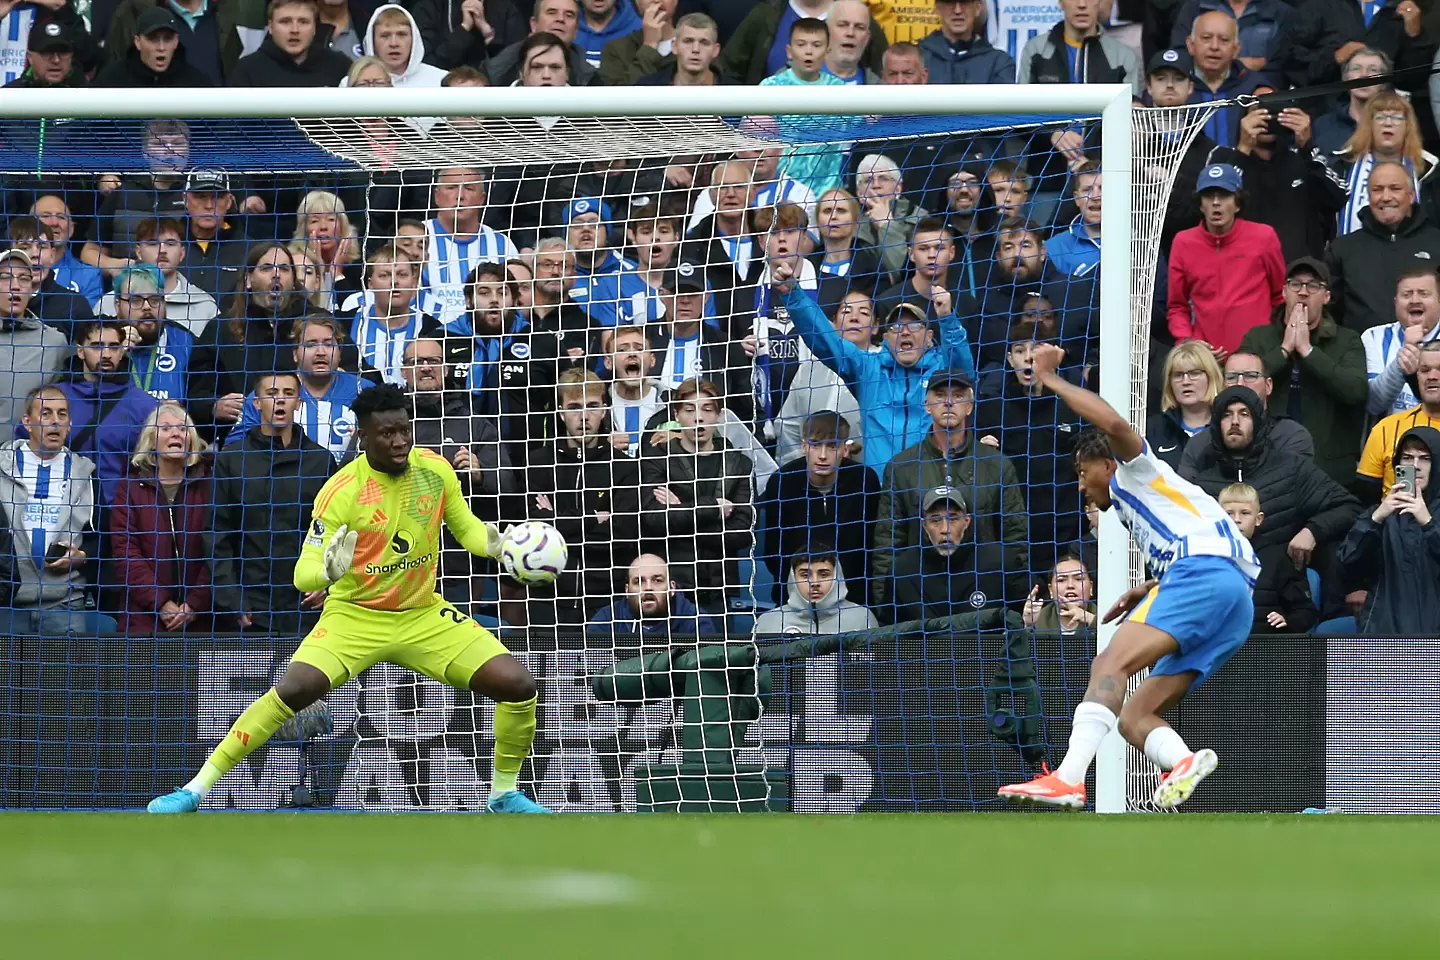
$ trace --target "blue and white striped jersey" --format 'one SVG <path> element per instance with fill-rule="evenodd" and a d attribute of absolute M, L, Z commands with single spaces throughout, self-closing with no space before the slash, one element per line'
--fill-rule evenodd
<path fill-rule="evenodd" d="M 1382 410 L 1372 408 L 1372 412 L 1383 415 L 1405 411 L 1419 404 L 1419 400 L 1405 381 L 1405 375 L 1398 368 L 1387 376 L 1386 371 L 1395 361 L 1404 343 L 1402 326 L 1398 321 L 1388 324 L 1372 327 L 1362 332 L 1361 339 L 1365 352 L 1368 380 L 1373 381 L 1384 376 L 1391 389 L 1398 387 L 1398 392 L 1389 406 Z M 1423 337 L 1422 343 L 1440 338 L 1440 322 Z"/>
<path fill-rule="evenodd" d="M 423 314 L 413 304 L 406 325 L 392 329 L 385 321 L 373 318 L 373 304 L 355 313 L 349 333 L 352 340 L 357 345 L 361 361 L 366 366 L 379 372 L 386 382 L 404 386 L 402 371 L 404 350 L 408 344 L 421 336 Z"/>
<path fill-rule="evenodd" d="M 466 241 L 449 233 L 436 217 L 426 221 L 427 245 L 427 261 L 420 278 L 427 311 L 432 313 L 445 325 L 465 313 L 464 283 L 476 265 L 487 262 L 499 263 L 518 255 L 518 250 L 507 236 L 481 224 L 479 233 Z"/>
<path fill-rule="evenodd" d="M 1181 478 L 1172 468 L 1157 457 L 1146 442 L 1143 452 L 1128 463 L 1119 463 L 1110 484 L 1112 502 L 1122 523 L 1145 555 L 1148 564 L 1157 576 L 1177 560 L 1190 556 L 1217 556 L 1231 559 L 1253 587 L 1261 566 L 1252 547 L 1216 500 L 1195 485 Z"/>
<path fill-rule="evenodd" d="M 348 448 L 356 426 L 356 419 L 350 408 L 359 392 L 371 386 L 371 382 L 349 372 L 336 371 L 330 387 L 322 397 L 315 396 L 302 379 L 300 390 L 300 406 L 296 413 L 296 422 L 309 439 L 328 450 L 338 463 Z M 251 429 L 261 423 L 254 392 L 248 395 L 240 419 L 228 435 L 227 443 L 238 441 Z"/>

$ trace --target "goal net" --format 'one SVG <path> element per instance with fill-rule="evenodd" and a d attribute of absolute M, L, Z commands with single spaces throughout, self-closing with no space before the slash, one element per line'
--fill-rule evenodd
<path fill-rule="evenodd" d="M 569 544 L 568 567 L 555 585 L 522 586 L 440 533 L 436 590 L 456 622 L 472 619 L 496 633 L 538 681 L 539 730 L 521 785 L 556 810 L 956 810 L 992 808 L 997 787 L 1059 760 L 1102 628 L 1094 616 L 1136 577 L 1121 528 L 1086 518 L 1070 460 L 1079 419 L 1028 386 L 1034 344 L 1063 345 L 1065 374 L 1145 422 L 1157 254 L 1181 161 L 1212 108 L 1132 109 L 1122 88 L 856 88 L 837 109 L 789 89 L 618 91 L 435 91 L 403 101 L 360 90 L 276 109 L 277 100 L 176 97 L 163 118 L 90 96 L 0 103 L 0 171 L 8 233 L 1 269 L 0 399 L 19 439 L 0 448 L 0 482 L 14 559 L 0 667 L 0 807 L 132 807 L 185 781 L 246 705 L 277 679 L 303 637 L 348 644 L 356 674 L 221 781 L 207 808 L 478 809 L 490 783 L 492 704 L 444 683 L 446 650 L 391 634 L 354 645 L 326 598 L 293 588 L 295 559 L 324 538 L 311 507 L 330 475 L 367 455 L 350 403 L 381 383 L 404 390 L 417 446 L 445 458 L 475 515 L 503 525 L 536 519 L 557 526 Z M 408 585 L 430 568 L 435 502 L 393 519 L 375 503 L 361 575 Z M 1117 741 L 1102 754 L 1093 797 L 1110 811 L 1143 807 L 1152 773 Z M 771 283 L 774 269 L 794 274 L 790 293 Z"/>

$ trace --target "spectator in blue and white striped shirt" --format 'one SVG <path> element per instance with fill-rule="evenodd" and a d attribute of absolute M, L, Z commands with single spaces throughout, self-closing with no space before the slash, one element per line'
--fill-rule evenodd
<path fill-rule="evenodd" d="M 455 167 L 439 171 L 433 192 L 434 217 L 426 222 L 428 252 L 420 281 L 426 292 L 427 309 L 433 311 L 442 324 L 450 323 L 465 313 L 464 287 L 475 266 L 484 262 L 503 262 L 518 255 L 518 250 L 508 237 L 481 222 L 487 198 L 485 172 L 475 167 Z"/>
<path fill-rule="evenodd" d="M 338 463 L 350 444 L 357 423 L 349 406 L 362 390 L 373 385 L 370 381 L 354 373 L 339 369 L 342 333 L 339 322 L 327 315 L 313 313 L 294 325 L 294 358 L 300 381 L 300 405 L 295 419 L 307 437 L 329 451 Z M 260 425 L 259 408 L 253 391 L 247 398 L 240 420 L 230 435 L 230 441 L 241 439 L 251 428 Z"/>
<path fill-rule="evenodd" d="M 1369 328 L 1362 333 L 1369 384 L 1368 413 L 1386 415 L 1410 409 L 1420 403 L 1410 383 L 1418 369 L 1421 344 L 1436 340 L 1440 333 L 1440 281 L 1432 265 L 1418 265 L 1402 271 L 1397 282 L 1395 297 L 1396 322 Z"/>
<path fill-rule="evenodd" d="M 403 355 L 407 343 L 421 337 L 444 338 L 444 327 L 437 319 L 421 310 L 418 301 L 417 278 L 413 264 L 388 243 L 372 253 L 366 268 L 365 281 L 368 296 L 351 318 L 350 336 L 358 347 L 361 367 L 375 371 L 388 383 L 403 384 Z"/>

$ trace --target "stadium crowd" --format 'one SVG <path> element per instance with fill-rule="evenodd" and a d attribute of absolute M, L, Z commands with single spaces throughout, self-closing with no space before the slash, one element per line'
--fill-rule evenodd
<path fill-rule="evenodd" d="M 1102 181 L 1098 124 L 1067 123 L 1002 135 L 953 135 L 599 162 L 516 158 L 511 164 L 307 175 L 228 172 L 191 163 L 191 126 L 157 118 L 140 133 L 148 171 L 85 175 L 0 174 L 0 419 L 15 432 L 0 448 L 11 632 L 306 631 L 326 599 L 291 586 L 313 499 L 329 475 L 356 450 L 351 401 L 375 382 L 401 384 L 413 399 L 415 441 L 451 461 L 483 519 L 551 521 L 570 542 L 570 567 L 554 588 L 523 590 L 457 547 L 441 558 L 446 597 L 506 623 L 624 631 L 830 633 L 1006 606 L 1039 630 L 1093 630 L 1094 516 L 1081 501 L 1071 456 L 1083 423 L 1029 372 L 1037 343 L 1064 346 L 1067 379 L 1097 389 Z M 1430 77 L 1421 70 L 1367 86 L 1214 113 L 1184 154 L 1165 210 L 1151 339 L 1149 445 L 1183 476 L 1217 496 L 1264 561 L 1256 596 L 1257 632 L 1440 633 L 1440 528 L 1431 466 L 1440 446 L 1440 204 Z M 93 0 L 40 0 L 0 7 L 0 67 L 10 88 L 141 87 L 160 118 L 172 87 L 1033 83 L 1130 83 L 1138 103 L 1165 108 L 1381 75 L 1436 60 L 1440 6 L 1414 0 L 1173 0 L 1138 4 L 1059 0 L 1062 19 L 1011 54 L 987 40 L 985 0 L 406 0 Z M 463 144 L 473 120 L 412 118 L 356 126 L 374 149 L 421 138 Z M 549 138 L 584 135 L 564 119 L 544 122 Z M 1157 156 L 1183 128 L 1156 124 Z M 779 262 L 795 264 L 794 285 L 771 283 Z M 1106 336 L 1130 335 L 1121 318 L 1107 318 Z"/>

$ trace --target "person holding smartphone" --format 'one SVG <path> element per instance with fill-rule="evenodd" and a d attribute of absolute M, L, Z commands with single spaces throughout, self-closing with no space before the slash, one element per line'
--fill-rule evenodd
<path fill-rule="evenodd" d="M 1440 632 L 1440 522 L 1440 485 L 1432 483 L 1433 464 L 1440 455 L 1440 430 L 1423 425 L 1402 433 L 1395 449 L 1395 482 L 1375 509 L 1359 517 L 1338 549 L 1338 559 L 1348 577 L 1358 580 L 1374 576 L 1366 602 L 1357 621 L 1362 634 L 1370 636 L 1433 636 Z"/>

